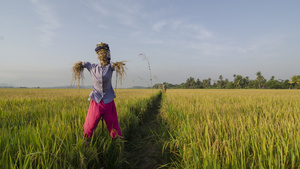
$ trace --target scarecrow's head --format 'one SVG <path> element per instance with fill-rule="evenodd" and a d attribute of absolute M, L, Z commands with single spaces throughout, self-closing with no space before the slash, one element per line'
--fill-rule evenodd
<path fill-rule="evenodd" d="M 95 50 L 98 56 L 98 60 L 99 59 L 102 66 L 106 65 L 110 63 L 111 56 L 110 55 L 109 45 L 105 43 L 101 42 L 97 44 Z"/>

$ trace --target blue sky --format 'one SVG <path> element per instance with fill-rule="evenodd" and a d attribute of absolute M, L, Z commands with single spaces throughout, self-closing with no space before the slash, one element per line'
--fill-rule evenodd
<path fill-rule="evenodd" d="M 249 76 L 251 80 L 256 78 L 256 72 L 261 71 L 264 77 L 269 80 L 272 75 L 277 79 L 289 79 L 294 75 L 299 75 L 300 51 L 299 45 L 300 41 L 300 1 L 293 0 L 289 1 L 242 1 L 230 0 L 226 1 L 148 0 L 113 0 L 107 1 L 99 0 L 4 0 L 0 4 L 0 84 L 34 87 L 36 86 L 45 87 L 67 85 L 71 83 L 72 76 L 71 67 L 75 62 L 80 61 L 98 62 L 94 49 L 98 42 L 105 42 L 110 45 L 112 61 L 127 60 L 127 75 L 121 87 L 146 86 L 150 84 L 147 62 L 140 57 L 139 53 L 144 53 L 150 62 L 153 78 L 153 84 L 165 82 L 176 84 L 184 82 L 190 77 L 217 80 L 220 75 L 232 81 L 234 74 Z M 92 80 L 86 70 L 84 85 L 90 85 Z"/>

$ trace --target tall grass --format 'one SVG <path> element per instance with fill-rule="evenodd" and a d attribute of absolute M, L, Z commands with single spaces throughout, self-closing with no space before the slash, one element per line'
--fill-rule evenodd
<path fill-rule="evenodd" d="M 156 137 L 163 143 L 163 150 L 172 154 L 173 163 L 164 165 L 168 167 L 183 168 L 300 168 L 300 108 L 300 91 L 296 90 L 170 90 L 163 96 L 160 113 L 161 121 L 161 128 L 169 130 Z M 99 124 L 88 146 L 84 146 L 83 127 L 89 104 L 88 97 L 90 89 L 0 89 L 0 168 L 119 168 L 123 161 L 123 141 L 112 141 L 105 126 Z M 129 90 L 117 89 L 116 94 L 116 103 L 120 125 L 124 136 L 129 137 L 136 131 L 143 120 L 145 112 L 153 100 L 152 90 Z"/>
<path fill-rule="evenodd" d="M 177 168 L 283 168 L 299 168 L 300 166 L 300 96 L 300 91 L 292 90 L 169 90 L 164 97 L 161 112 L 162 122 L 167 124 L 170 138 L 165 142 L 164 151 L 170 151 L 175 156 L 173 166 Z"/>
<path fill-rule="evenodd" d="M 117 168 L 122 161 L 122 141 L 112 141 L 108 133 L 106 128 L 99 124 L 93 135 L 89 146 L 85 146 L 83 135 L 83 127 L 89 104 L 88 97 L 90 90 L 86 89 L 76 90 L 78 89 L 0 89 L 0 168 L 103 168 Z M 115 100 L 117 108 L 120 125 L 124 136 L 129 135 L 133 127 L 138 125 L 140 119 L 137 114 L 142 112 L 146 108 L 149 98 L 153 93 L 149 90 L 125 90 L 119 89 L 116 91 L 117 97 Z"/>

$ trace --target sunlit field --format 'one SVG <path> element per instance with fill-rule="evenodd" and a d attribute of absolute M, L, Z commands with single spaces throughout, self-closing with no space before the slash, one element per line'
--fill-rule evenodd
<path fill-rule="evenodd" d="M 164 123 L 168 125 L 170 134 L 170 138 L 165 138 L 164 151 L 171 151 L 174 156 L 174 162 L 172 165 L 176 168 L 282 168 L 300 168 L 300 162 L 300 90 L 168 90 L 164 96 L 161 111 L 161 115 Z"/>
<path fill-rule="evenodd" d="M 153 127 L 162 130 L 150 131 L 157 142 L 157 146 L 162 155 L 171 158 L 163 164 L 160 164 L 161 168 L 266 168 L 300 168 L 300 90 L 248 90 L 238 89 L 234 90 L 212 89 L 208 90 L 200 89 L 173 89 L 169 90 L 161 96 L 160 90 L 140 89 L 117 89 L 115 100 L 120 124 L 123 134 L 128 140 L 112 140 L 108 133 L 105 125 L 100 122 L 88 146 L 84 145 L 83 127 L 89 104 L 88 96 L 92 89 L 0 89 L 0 168 L 135 168 L 136 166 L 129 163 L 124 150 L 124 145 L 128 145 L 132 141 L 139 142 L 139 138 L 133 138 L 134 134 L 144 123 L 150 115 L 159 117 L 153 119 L 157 121 Z M 140 154 L 133 154 L 138 158 Z"/>
<path fill-rule="evenodd" d="M 123 143 L 119 140 L 113 142 L 107 131 L 106 126 L 102 126 L 101 120 L 96 130 L 88 147 L 83 144 L 84 139 L 82 135 L 83 131 L 83 127 L 89 104 L 88 96 L 92 89 L 0 89 L 0 168 L 99 168 L 103 167 L 108 168 L 117 168 L 122 160 L 122 147 Z M 157 92 L 156 90 L 133 90 L 117 89 L 115 100 L 120 124 L 122 131 L 125 136 L 130 134 L 138 124 L 142 113 L 147 105 L 149 98 Z"/>

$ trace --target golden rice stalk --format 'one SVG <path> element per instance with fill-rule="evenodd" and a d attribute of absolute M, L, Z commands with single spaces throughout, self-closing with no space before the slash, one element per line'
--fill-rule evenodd
<path fill-rule="evenodd" d="M 127 66 L 126 68 L 125 63 L 126 62 L 128 61 L 119 61 L 121 62 L 117 62 L 113 63 L 113 66 L 116 72 L 116 82 L 118 78 L 119 78 L 121 85 L 123 82 L 123 80 L 126 73 L 125 70 L 127 70 Z"/>
<path fill-rule="evenodd" d="M 84 72 L 83 74 L 84 67 L 82 66 L 82 62 L 80 61 L 76 63 L 75 63 L 72 69 L 73 70 L 72 79 L 72 84 L 77 84 L 78 86 L 78 90 L 79 88 L 80 82 L 83 82 L 84 76 Z"/>

